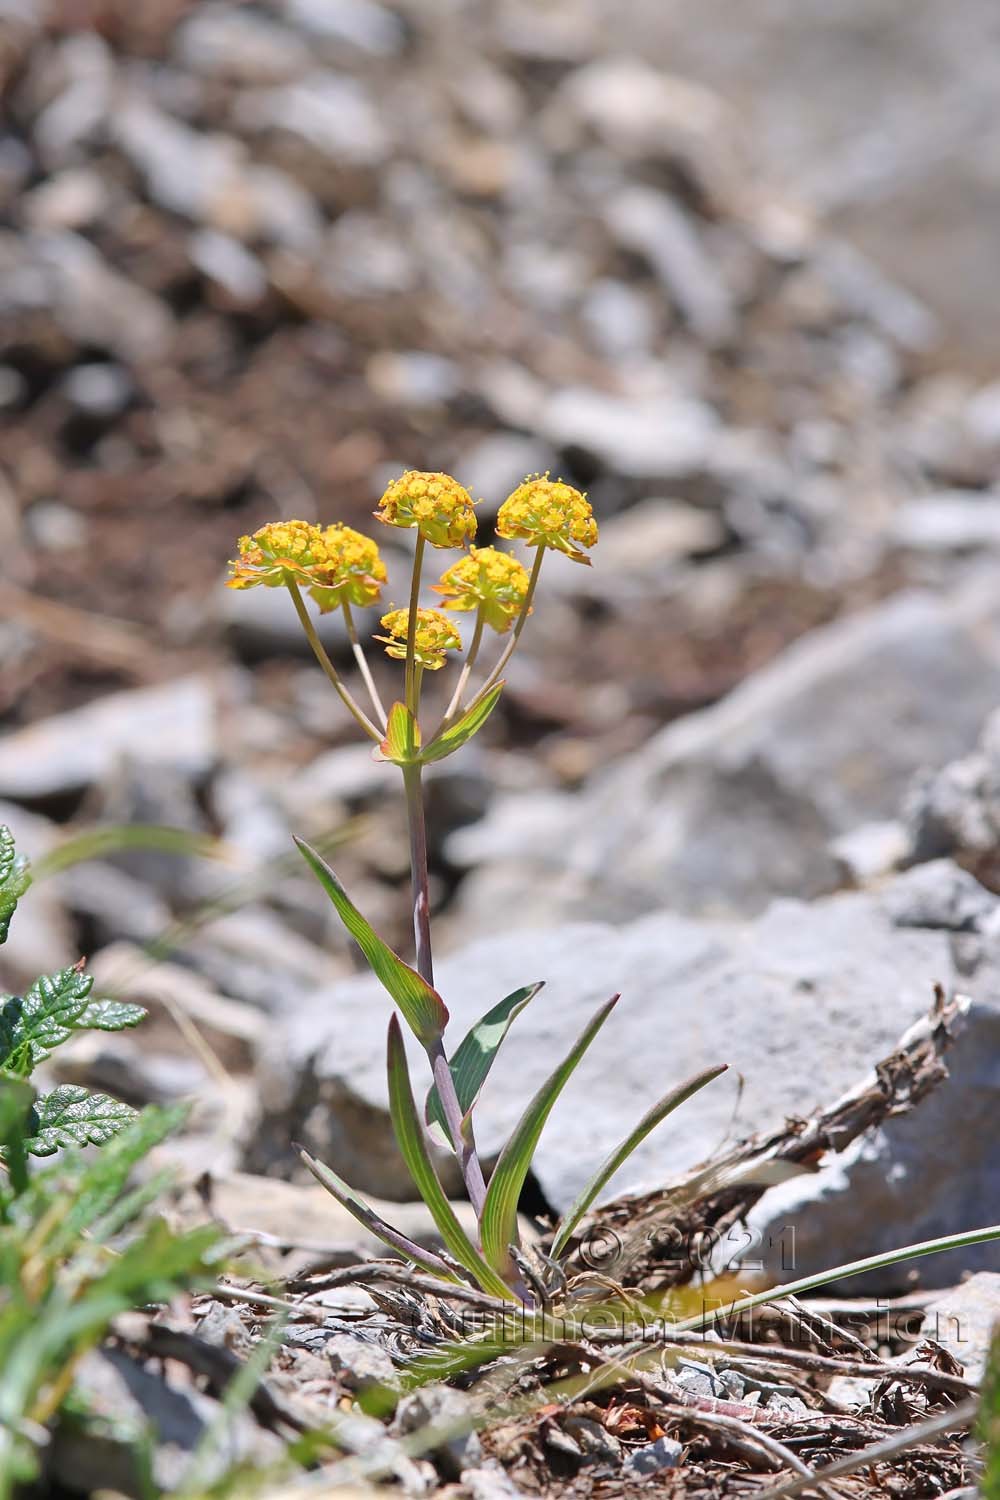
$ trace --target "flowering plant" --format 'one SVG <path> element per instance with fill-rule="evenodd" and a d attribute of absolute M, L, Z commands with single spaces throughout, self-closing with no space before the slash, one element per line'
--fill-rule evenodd
<path fill-rule="evenodd" d="M 447 474 L 407 471 L 388 486 L 374 515 L 382 524 L 416 530 L 409 605 L 382 614 L 379 641 L 404 667 L 403 697 L 384 709 L 354 623 L 351 606 L 376 604 L 388 574 L 373 540 L 339 524 L 323 529 L 302 521 L 276 522 L 241 540 L 229 585 L 240 590 L 255 585 L 286 587 L 320 666 L 381 759 L 399 767 L 404 783 L 410 838 L 415 966 L 407 965 L 372 929 L 327 864 L 302 840 L 296 842 L 367 961 L 426 1052 L 434 1079 L 420 1119 L 397 1015 L 388 1022 L 387 1059 L 390 1113 L 401 1155 L 439 1230 L 444 1249 L 440 1254 L 421 1247 L 380 1218 L 333 1170 L 300 1151 L 308 1170 L 359 1220 L 421 1269 L 448 1282 L 464 1281 L 507 1301 L 533 1303 L 532 1276 L 518 1246 L 518 1203 L 542 1129 L 558 1096 L 618 1001 L 616 994 L 602 1006 L 527 1107 L 486 1182 L 475 1139 L 474 1107 L 508 1028 L 543 986 L 536 981 L 504 998 L 473 1027 L 449 1057 L 445 1042 L 449 1011 L 434 985 L 428 890 L 427 847 L 421 780 L 423 766 L 451 755 L 483 727 L 502 693 L 504 669 L 525 628 L 546 551 L 589 565 L 587 551 L 599 538 L 587 496 L 562 481 L 539 475 L 528 477 L 500 507 L 496 531 L 535 550 L 530 571 L 505 550 L 471 545 L 478 527 L 469 491 Z M 723 1071 L 722 1066 L 708 1069 L 666 1094 L 602 1164 L 560 1224 L 550 1250 L 553 1260 L 568 1246 L 581 1219 L 628 1154 L 677 1106 Z M 339 675 L 316 633 L 302 589 L 323 613 L 340 608 L 370 705 L 362 708 Z M 419 720 L 424 673 L 439 671 L 463 643 L 451 615 L 474 613 L 471 641 L 444 715 L 428 735 Z M 423 1125 L 437 1126 L 457 1158 L 479 1227 L 476 1243 L 466 1234 L 440 1184 Z M 443 608 L 421 608 L 420 596 L 426 547 L 463 550 L 434 587 Z M 507 640 L 478 688 L 468 690 L 486 630 Z"/>

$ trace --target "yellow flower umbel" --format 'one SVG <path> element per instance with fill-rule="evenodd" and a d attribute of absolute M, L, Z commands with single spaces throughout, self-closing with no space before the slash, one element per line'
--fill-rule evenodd
<path fill-rule="evenodd" d="M 328 553 L 319 527 L 300 519 L 267 524 L 252 535 L 238 539 L 239 557 L 230 563 L 232 575 L 227 582 L 230 588 L 242 589 L 261 584 L 270 587 L 285 586 L 290 580 L 309 586 L 326 581 Z"/>
<path fill-rule="evenodd" d="M 493 547 L 479 548 L 473 546 L 467 555 L 446 570 L 434 591 L 446 598 L 445 609 L 457 611 L 480 611 L 483 622 L 499 634 L 507 633 L 521 609 L 529 586 L 529 573 L 517 559 Z"/>
<path fill-rule="evenodd" d="M 345 605 L 368 606 L 378 602 L 387 573 L 374 540 L 340 523 L 327 526 L 321 535 L 322 546 L 325 551 L 329 581 L 310 589 L 311 596 L 324 614 Z"/>
<path fill-rule="evenodd" d="M 446 650 L 461 650 L 462 642 L 451 620 L 442 611 L 420 607 L 417 612 L 414 652 L 414 661 L 418 667 L 436 670 L 444 665 Z M 389 636 L 378 636 L 374 638 L 385 643 L 387 654 L 395 659 L 406 660 L 410 612 L 406 609 L 396 609 L 382 616 L 380 624 L 389 632 Z"/>
<path fill-rule="evenodd" d="M 409 529 L 416 527 L 421 537 L 436 548 L 463 548 L 475 536 L 477 524 L 472 501 L 468 491 L 448 474 L 434 472 L 408 471 L 387 487 L 374 514 L 377 519 L 387 524 Z"/>
<path fill-rule="evenodd" d="M 504 502 L 498 514 L 496 533 L 506 539 L 521 539 L 528 545 L 559 550 L 574 561 L 589 565 L 591 561 L 580 548 L 593 546 L 598 541 L 598 528 L 586 495 L 560 480 L 552 482 L 547 475 L 528 477 Z"/>

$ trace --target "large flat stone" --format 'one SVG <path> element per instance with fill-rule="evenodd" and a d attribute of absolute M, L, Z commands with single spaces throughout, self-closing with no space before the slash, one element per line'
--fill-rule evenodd
<path fill-rule="evenodd" d="M 977 999 L 948 1084 L 911 1116 L 895 1121 L 829 1176 L 842 1191 L 835 1201 L 825 1174 L 794 1182 L 797 1243 L 802 1265 L 838 1263 L 879 1248 L 1000 1219 L 1000 1181 L 989 1123 L 1000 1091 L 1000 948 L 990 931 L 998 904 L 965 873 L 944 862 L 899 878 L 877 894 L 847 893 L 810 903 L 782 900 L 751 924 L 727 924 L 660 913 L 621 927 L 578 923 L 543 933 L 520 930 L 476 943 L 441 963 L 437 983 L 452 1012 L 455 1041 L 479 1015 L 520 984 L 544 977 L 547 986 L 512 1027 L 476 1111 L 482 1153 L 495 1156 L 530 1098 L 599 1004 L 617 989 L 624 997 L 552 1112 L 535 1160 L 536 1180 L 550 1205 L 564 1210 L 598 1163 L 654 1100 L 683 1077 L 714 1062 L 729 1061 L 733 1072 L 710 1085 L 642 1145 L 610 1190 L 659 1188 L 731 1139 L 813 1110 L 862 1078 L 929 1006 L 933 982 L 969 989 Z M 260 1071 L 263 1120 L 254 1151 L 271 1154 L 270 1170 L 286 1168 L 278 1146 L 301 1138 L 360 1188 L 391 1198 L 412 1194 L 387 1121 L 384 1048 L 389 1001 L 374 982 L 361 977 L 316 995 L 269 1040 Z M 779 1199 L 761 1222 L 775 1226 L 788 1206 Z M 413 1046 L 414 1079 L 426 1085 L 426 1064 Z M 851 1198 L 855 1172 L 866 1187 Z"/>

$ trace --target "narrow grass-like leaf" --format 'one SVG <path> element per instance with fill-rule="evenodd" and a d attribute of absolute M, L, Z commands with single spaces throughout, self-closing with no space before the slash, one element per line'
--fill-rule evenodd
<path fill-rule="evenodd" d="M 360 948 L 374 973 L 396 1004 L 414 1033 L 425 1047 L 439 1039 L 448 1021 L 448 1011 L 439 994 L 413 969 L 402 961 L 375 932 L 351 901 L 335 874 L 315 850 L 299 838 L 296 844 L 330 898 L 343 923 Z"/>
<path fill-rule="evenodd" d="M 0 1146 L 7 1140 L 12 1131 L 21 1130 L 35 1101 L 35 1090 L 24 1076 L 0 1070 Z"/>
<path fill-rule="evenodd" d="M 35 881 L 45 879 L 85 861 L 128 850 L 149 850 L 183 856 L 224 859 L 227 852 L 223 842 L 203 833 L 164 825 L 120 824 L 88 829 L 72 836 L 34 861 L 32 874 Z"/>
<path fill-rule="evenodd" d="M 137 1112 L 131 1107 L 106 1095 L 90 1093 L 86 1088 L 76 1085 L 62 1085 L 38 1100 L 24 1148 L 31 1154 L 43 1158 L 69 1146 L 103 1145 L 134 1119 Z"/>
<path fill-rule="evenodd" d="M 382 759 L 398 765 L 410 764 L 417 758 L 421 743 L 420 729 L 414 716 L 403 702 L 397 701 L 391 707 L 388 714 L 385 737 L 375 753 L 375 759 Z"/>
<path fill-rule="evenodd" d="M 412 1090 L 402 1035 L 397 1017 L 393 1015 L 389 1023 L 387 1053 L 390 1114 L 400 1151 L 421 1197 L 428 1208 L 448 1250 L 475 1278 L 483 1290 L 500 1297 L 512 1298 L 511 1291 L 473 1246 L 461 1225 L 439 1181 L 425 1142 Z"/>
<path fill-rule="evenodd" d="M 490 1179 L 481 1218 L 481 1231 L 484 1256 L 499 1272 L 507 1272 L 510 1263 L 509 1246 L 516 1241 L 517 1212 L 519 1199 L 542 1130 L 552 1108 L 563 1088 L 621 996 L 615 995 L 599 1009 L 572 1049 L 534 1096 L 502 1151 Z"/>
<path fill-rule="evenodd" d="M 1000 1240 L 1000 1225 L 992 1225 L 977 1230 L 967 1231 L 905 1246 L 848 1263 L 737 1300 L 726 1306 L 711 1307 L 700 1314 L 670 1324 L 668 1332 L 701 1331 L 721 1319 L 730 1319 L 756 1307 L 813 1290 L 826 1284 L 884 1268 L 915 1258 Z"/>
<path fill-rule="evenodd" d="M 313 1157 L 300 1146 L 296 1146 L 300 1159 L 315 1178 L 360 1224 L 389 1247 L 402 1254 L 422 1269 L 433 1275 L 451 1281 L 458 1279 L 445 1261 L 429 1250 L 421 1246 L 386 1222 L 333 1170 Z"/>
<path fill-rule="evenodd" d="M 710 1082 L 728 1069 L 727 1063 L 703 1071 L 672 1090 L 648 1111 L 628 1137 L 623 1140 L 607 1158 L 587 1184 L 562 1221 L 551 1248 L 551 1256 L 556 1259 L 566 1246 L 579 1222 L 609 1180 L 647 1136 L 672 1112 Z"/>
<path fill-rule="evenodd" d="M 473 1107 L 511 1024 L 543 986 L 543 981 L 516 990 L 488 1012 L 471 1028 L 454 1053 L 450 1065 L 460 1109 L 466 1117 Z M 425 1109 L 425 1119 L 428 1124 L 437 1124 L 447 1134 L 447 1125 L 436 1085 L 428 1093 Z"/>
<path fill-rule="evenodd" d="M 499 700 L 504 684 L 501 679 L 480 701 L 476 702 L 459 718 L 427 745 L 418 758 L 424 763 L 438 760 L 446 757 L 461 747 L 483 726 Z"/>

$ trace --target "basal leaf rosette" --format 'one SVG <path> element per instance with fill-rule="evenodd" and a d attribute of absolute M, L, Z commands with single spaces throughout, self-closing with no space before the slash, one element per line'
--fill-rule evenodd
<path fill-rule="evenodd" d="M 585 494 L 560 480 L 552 481 L 546 475 L 530 476 L 510 495 L 500 508 L 496 528 L 499 536 L 507 540 L 519 539 L 528 545 L 558 550 L 576 562 L 589 565 L 591 560 L 582 549 L 592 547 L 598 541 L 598 527 Z"/>
<path fill-rule="evenodd" d="M 479 610 L 486 625 L 501 635 L 508 632 L 522 608 L 529 586 L 529 574 L 520 562 L 509 554 L 492 547 L 480 548 L 473 546 L 467 555 L 446 570 L 434 590 L 445 598 L 445 609 L 457 611 Z"/>
<path fill-rule="evenodd" d="M 414 645 L 414 661 L 420 667 L 436 671 L 445 664 L 447 650 L 462 650 L 462 641 L 451 620 L 441 611 L 420 607 L 416 612 L 416 627 Z M 380 623 L 390 634 L 374 638 L 384 643 L 388 656 L 401 660 L 406 660 L 410 612 L 406 609 L 396 609 L 382 616 Z"/>
<path fill-rule="evenodd" d="M 366 606 L 377 602 L 387 575 L 375 541 L 339 523 L 323 529 L 313 523 L 297 520 L 270 523 L 239 541 L 239 557 L 231 563 L 232 574 L 227 585 L 238 590 L 255 586 L 280 587 L 292 582 L 307 588 L 324 613 L 346 603 Z"/>
<path fill-rule="evenodd" d="M 374 514 L 376 518 L 386 524 L 407 529 L 416 528 L 425 541 L 438 548 L 464 548 L 476 534 L 477 523 L 472 500 L 467 490 L 452 477 L 441 472 L 406 471 L 387 487 Z"/>

